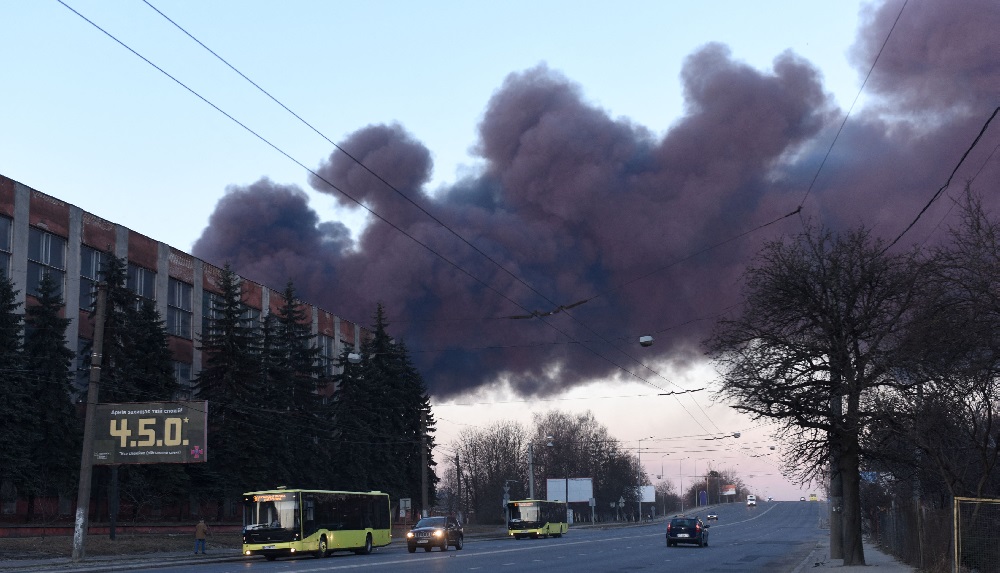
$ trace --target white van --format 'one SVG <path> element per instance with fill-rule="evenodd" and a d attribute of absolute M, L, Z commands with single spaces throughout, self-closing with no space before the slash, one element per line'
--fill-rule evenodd
<path fill-rule="evenodd" d="M 747 506 L 756 506 L 756 496 L 752 494 L 748 494 L 750 495 L 747 495 L 746 500 Z"/>

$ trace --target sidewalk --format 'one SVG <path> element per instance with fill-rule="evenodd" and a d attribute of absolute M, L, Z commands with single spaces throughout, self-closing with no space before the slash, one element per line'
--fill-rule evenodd
<path fill-rule="evenodd" d="M 895 573 L 916 573 L 917 569 L 898 561 L 892 556 L 881 551 L 875 546 L 866 541 L 863 544 L 866 566 L 843 566 L 843 559 L 830 559 L 829 539 L 827 538 L 820 542 L 811 554 L 790 573 L 799 573 L 815 569 L 832 568 L 840 572 Z"/>

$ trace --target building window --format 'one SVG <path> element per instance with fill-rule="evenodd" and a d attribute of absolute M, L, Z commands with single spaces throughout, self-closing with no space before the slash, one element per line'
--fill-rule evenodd
<path fill-rule="evenodd" d="M 65 255 L 67 240 L 63 238 L 33 227 L 29 231 L 28 258 L 27 294 L 37 296 L 40 282 L 46 274 L 50 274 L 58 286 L 57 294 L 62 297 L 65 274 Z"/>
<path fill-rule="evenodd" d="M 178 399 L 192 399 L 194 391 L 191 374 L 192 366 L 189 364 L 173 361 L 174 376 L 178 384 Z"/>
<path fill-rule="evenodd" d="M 261 314 L 261 310 L 242 304 L 241 305 L 241 317 L 245 322 L 247 326 L 253 327 L 257 326 L 260 321 Z"/>
<path fill-rule="evenodd" d="M 92 310 L 96 301 L 96 286 L 101 277 L 101 273 L 105 271 L 105 266 L 107 256 L 104 252 L 81 244 L 81 277 L 79 291 L 80 308 L 84 310 Z"/>
<path fill-rule="evenodd" d="M 155 301 L 155 282 L 156 274 L 155 272 L 133 264 L 129 262 L 128 269 L 127 287 L 140 297 L 151 301 Z"/>
<path fill-rule="evenodd" d="M 167 334 L 192 339 L 192 285 L 170 278 L 168 285 L 168 305 L 166 323 Z"/>
<path fill-rule="evenodd" d="M 335 354 L 336 338 L 321 334 L 317 336 L 317 342 L 319 349 L 319 359 L 322 369 L 323 375 L 328 377 L 333 375 L 337 357 Z"/>
<path fill-rule="evenodd" d="M 202 297 L 202 336 L 221 335 L 221 330 L 211 328 L 212 323 L 221 317 L 221 311 L 223 300 L 219 294 L 213 292 L 205 291 Z"/>
<path fill-rule="evenodd" d="M 0 215 L 0 273 L 9 278 L 10 276 L 10 263 L 12 248 L 12 231 L 13 223 L 11 219 Z"/>
<path fill-rule="evenodd" d="M 202 332 L 206 334 L 216 334 L 220 333 L 216 331 L 212 331 L 209 327 L 212 321 L 222 318 L 225 302 L 221 295 L 209 291 L 205 291 L 202 300 Z M 261 312 L 260 310 L 241 303 L 240 305 L 241 311 L 240 318 L 242 321 L 242 326 L 251 327 L 256 327 L 260 321 Z"/>

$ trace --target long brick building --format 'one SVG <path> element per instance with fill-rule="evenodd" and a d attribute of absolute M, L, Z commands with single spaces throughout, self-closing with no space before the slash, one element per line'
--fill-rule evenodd
<path fill-rule="evenodd" d="M 66 335 L 68 346 L 77 353 L 77 368 L 82 364 L 82 351 L 94 334 L 89 315 L 93 302 L 93 290 L 103 259 L 108 251 L 128 261 L 128 287 L 139 296 L 153 301 L 165 323 L 173 358 L 175 376 L 185 390 L 179 399 L 190 398 L 191 382 L 202 367 L 202 358 L 198 344 L 204 321 L 211 311 L 210 298 L 217 296 L 221 269 L 172 247 L 0 175 L 0 268 L 13 282 L 21 303 L 28 304 L 37 290 L 41 277 L 47 272 L 61 280 L 66 316 L 71 320 Z M 329 372 L 334 368 L 335 359 L 346 345 L 357 349 L 365 332 L 361 326 L 305 302 L 306 315 L 311 317 L 311 329 Z M 242 286 L 249 312 L 257 317 L 277 310 L 283 302 L 281 291 L 244 279 Z M 87 373 L 79 369 L 78 389 L 86 390 Z"/>

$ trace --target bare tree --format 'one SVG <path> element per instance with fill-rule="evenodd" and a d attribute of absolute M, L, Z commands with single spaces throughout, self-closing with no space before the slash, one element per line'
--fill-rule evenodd
<path fill-rule="evenodd" d="M 462 434 L 455 449 L 459 460 L 458 468 L 461 478 L 462 499 L 458 502 L 469 519 L 481 523 L 499 523 L 503 521 L 504 509 L 502 502 L 504 495 L 504 486 L 509 483 L 520 484 L 526 483 L 527 469 L 523 463 L 527 434 L 524 428 L 516 422 L 500 421 L 484 429 L 475 429 Z M 456 483 L 452 488 L 457 492 L 460 486 Z M 513 495 L 519 494 L 521 490 L 514 490 Z"/>
<path fill-rule="evenodd" d="M 979 198 L 968 189 L 961 204 L 962 223 L 950 232 L 951 242 L 933 251 L 933 265 L 926 265 L 928 288 L 924 289 L 919 312 L 909 326 L 905 355 L 897 375 L 910 383 L 880 397 L 886 417 L 873 437 L 882 451 L 897 453 L 892 460 L 895 475 L 912 476 L 911 482 L 923 491 L 943 493 L 946 497 L 995 493 L 995 470 L 1000 460 L 1000 440 L 997 435 L 1000 398 L 1000 266 L 1000 225 L 986 213 Z"/>
<path fill-rule="evenodd" d="M 745 273 L 743 312 L 737 317 L 720 321 L 706 347 L 722 373 L 722 395 L 734 408 L 756 417 L 783 420 L 787 430 L 798 431 L 798 447 L 790 453 L 801 469 L 800 480 L 821 475 L 828 463 L 831 477 L 831 555 L 849 565 L 864 565 L 859 489 L 862 433 L 875 414 L 867 408 L 866 394 L 883 385 L 898 385 L 890 375 L 899 344 L 899 331 L 913 305 L 920 273 L 914 255 L 892 255 L 862 227 L 842 235 L 811 227 L 792 240 L 768 243 Z"/>

